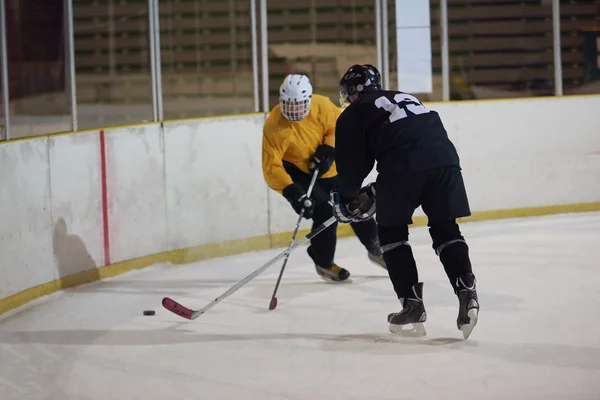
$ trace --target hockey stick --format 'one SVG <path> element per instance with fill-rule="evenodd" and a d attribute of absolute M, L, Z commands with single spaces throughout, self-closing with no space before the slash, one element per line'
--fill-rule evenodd
<path fill-rule="evenodd" d="M 273 310 L 277 307 L 278 300 L 276 296 L 279 285 L 282 278 L 283 273 L 288 261 L 289 257 L 289 252 L 285 257 L 271 298 L 269 306 L 269 310 Z M 305 208 L 303 207 L 299 215 L 297 223 L 290 242 L 288 249 L 293 245 L 296 236 L 298 231 L 304 214 Z M 308 197 L 310 197 L 312 191 L 316 181 L 318 174 L 318 168 L 316 168 L 311 179 L 306 195 Z"/>
<path fill-rule="evenodd" d="M 323 231 L 332 224 L 336 222 L 336 218 L 332 217 L 326 221 L 302 239 L 294 243 L 287 249 L 280 253 L 268 262 L 247 276 L 201 309 L 193 310 L 184 306 L 172 299 L 168 297 L 163 298 L 162 303 L 163 307 L 172 312 L 186 319 L 194 320 L 211 308 L 235 292 L 260 274 L 277 261 L 289 254 L 297 248 L 313 238 Z"/>

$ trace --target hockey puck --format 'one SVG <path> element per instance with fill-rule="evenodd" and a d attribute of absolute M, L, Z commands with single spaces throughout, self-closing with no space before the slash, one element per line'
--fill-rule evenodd
<path fill-rule="evenodd" d="M 155 315 L 155 311 L 153 310 L 145 310 L 143 313 L 144 316 L 151 316 Z"/>

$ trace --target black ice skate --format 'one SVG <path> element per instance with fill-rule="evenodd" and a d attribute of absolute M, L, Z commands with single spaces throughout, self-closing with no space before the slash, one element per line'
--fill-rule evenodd
<path fill-rule="evenodd" d="M 376 265 L 387 270 L 387 266 L 383 258 L 383 255 L 381 254 L 378 255 L 370 252 L 368 252 L 368 257 L 371 262 L 372 262 Z"/>
<path fill-rule="evenodd" d="M 464 339 L 468 338 L 477 323 L 478 318 L 479 306 L 478 298 L 476 290 L 476 277 L 472 274 L 468 274 L 457 278 L 456 280 L 454 289 L 459 299 L 459 310 L 457 320 L 457 328 L 462 331 Z"/>
<path fill-rule="evenodd" d="M 383 253 L 381 249 L 378 239 L 376 242 L 368 246 L 367 245 L 368 256 L 369 260 L 376 265 L 383 268 L 387 270 L 387 266 L 385 262 L 383 257 Z"/>
<path fill-rule="evenodd" d="M 423 303 L 422 296 L 423 283 L 420 282 L 415 284 L 412 289 L 413 294 L 409 297 L 400 299 L 403 306 L 403 310 L 397 313 L 392 313 L 388 315 L 389 328 L 390 332 L 404 336 L 417 337 L 426 335 L 424 324 L 427 318 L 426 311 Z"/>
<path fill-rule="evenodd" d="M 368 252 L 368 257 L 370 261 L 374 263 L 374 264 L 387 270 L 387 266 L 384 260 L 383 255 L 380 250 L 377 254 L 377 252 Z"/>
<path fill-rule="evenodd" d="M 313 260 L 317 274 L 324 280 L 328 282 L 352 282 L 348 279 L 350 276 L 350 272 L 347 270 L 338 266 L 335 263 L 329 267 L 323 267 L 314 262 L 314 260 L 311 247 L 307 247 L 307 251 L 309 255 Z"/>
<path fill-rule="evenodd" d="M 317 273 L 322 278 L 327 281 L 336 282 L 340 282 L 347 281 L 350 276 L 350 272 L 343 268 L 342 268 L 335 264 L 328 268 L 324 268 L 319 266 L 315 264 L 315 266 Z"/>

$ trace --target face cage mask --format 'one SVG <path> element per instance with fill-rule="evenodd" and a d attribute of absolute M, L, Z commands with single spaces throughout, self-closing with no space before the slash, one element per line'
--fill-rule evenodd
<path fill-rule="evenodd" d="M 339 98 L 339 102 L 341 107 L 344 108 L 348 106 L 351 102 L 349 99 L 350 96 L 357 93 L 356 89 L 354 87 L 342 86 L 340 87 Z"/>
<path fill-rule="evenodd" d="M 291 121 L 296 122 L 301 120 L 307 116 L 309 112 L 310 108 L 310 99 L 307 99 L 299 101 L 294 101 L 280 100 L 281 111 L 285 118 Z"/>

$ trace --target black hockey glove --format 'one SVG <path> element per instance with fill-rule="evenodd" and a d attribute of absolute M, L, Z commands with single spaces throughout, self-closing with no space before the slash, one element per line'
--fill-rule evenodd
<path fill-rule="evenodd" d="M 312 218 L 315 206 L 315 202 L 310 198 L 306 194 L 305 190 L 301 185 L 297 183 L 293 183 L 284 188 L 282 192 L 283 196 L 288 200 L 297 214 L 299 215 L 304 207 L 303 217 L 307 219 Z"/>
<path fill-rule="evenodd" d="M 324 175 L 331 167 L 334 161 L 335 151 L 333 147 L 326 145 L 320 145 L 317 149 L 309 166 L 309 171 L 311 175 L 317 167 L 319 168 L 318 177 Z"/>
<path fill-rule="evenodd" d="M 375 214 L 376 208 L 376 195 L 375 184 L 372 183 L 362 188 L 354 199 L 349 200 L 344 200 L 339 192 L 335 190 L 331 192 L 331 200 L 333 204 L 333 213 L 337 221 L 341 223 L 361 222 L 371 218 Z"/>

